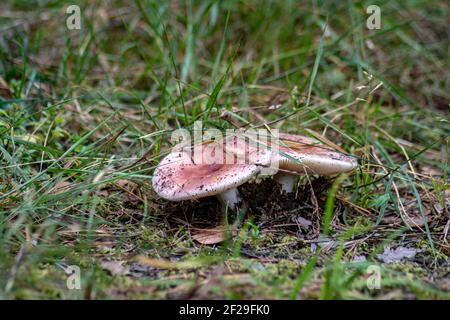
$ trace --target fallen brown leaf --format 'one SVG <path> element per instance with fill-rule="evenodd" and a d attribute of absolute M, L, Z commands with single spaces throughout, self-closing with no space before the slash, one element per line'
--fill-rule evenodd
<path fill-rule="evenodd" d="M 129 266 L 125 266 L 125 261 L 102 261 L 100 264 L 103 269 L 108 270 L 111 274 L 116 275 L 125 275 L 129 274 Z"/>
<path fill-rule="evenodd" d="M 128 187 L 129 189 L 133 189 L 137 187 L 137 184 L 135 182 L 128 180 L 124 179 L 120 179 L 116 181 L 115 180 L 114 184 L 120 187 L 124 188 Z"/>
<path fill-rule="evenodd" d="M 221 242 L 225 240 L 225 231 L 224 227 L 221 226 L 208 229 L 203 229 L 199 230 L 194 234 L 192 236 L 193 239 L 198 242 L 202 244 L 210 245 L 211 244 L 216 244 Z"/>
<path fill-rule="evenodd" d="M 57 194 L 68 191 L 74 187 L 76 185 L 67 181 L 62 181 L 58 183 L 55 186 L 49 190 L 49 193 L 52 194 Z"/>

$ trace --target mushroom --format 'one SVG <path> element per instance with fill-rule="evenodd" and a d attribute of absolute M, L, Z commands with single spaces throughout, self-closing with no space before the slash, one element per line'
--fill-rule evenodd
<path fill-rule="evenodd" d="M 310 174 L 331 175 L 350 171 L 356 167 L 356 161 L 352 158 L 344 154 L 337 152 L 322 144 L 316 142 L 312 139 L 304 136 L 279 133 L 279 142 L 276 147 L 280 150 L 276 155 L 280 171 L 273 177 L 281 186 L 285 192 L 292 192 L 295 186 L 296 176 L 303 173 Z"/>
<path fill-rule="evenodd" d="M 156 168 L 152 180 L 154 190 L 161 197 L 171 201 L 177 201 L 202 198 L 208 196 L 216 195 L 223 204 L 235 209 L 240 200 L 237 188 L 259 173 L 262 166 L 267 166 L 271 158 L 271 152 L 267 149 L 253 148 L 241 138 L 237 136 L 232 136 L 221 140 L 177 149 L 165 157 Z"/>

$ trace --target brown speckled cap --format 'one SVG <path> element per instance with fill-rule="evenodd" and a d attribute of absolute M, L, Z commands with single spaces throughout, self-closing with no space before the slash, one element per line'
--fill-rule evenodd
<path fill-rule="evenodd" d="M 314 173 L 324 175 L 331 175 L 350 171 L 356 167 L 357 162 L 351 157 L 335 151 L 329 147 L 314 140 L 308 137 L 298 135 L 284 134 L 279 134 L 280 143 L 278 144 L 279 150 L 278 154 L 279 160 L 279 169 L 301 173 Z"/>
<path fill-rule="evenodd" d="M 166 156 L 155 169 L 152 181 L 153 187 L 156 193 L 163 198 L 173 201 L 177 201 L 200 198 L 219 194 L 229 189 L 234 188 L 246 182 L 259 173 L 261 166 L 269 165 L 271 154 L 269 150 L 261 148 L 254 148 L 237 136 L 232 136 L 216 142 L 206 143 L 197 146 L 180 148 Z"/>

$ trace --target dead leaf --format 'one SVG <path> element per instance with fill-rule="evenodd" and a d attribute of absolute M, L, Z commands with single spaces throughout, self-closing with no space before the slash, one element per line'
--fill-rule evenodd
<path fill-rule="evenodd" d="M 395 249 L 391 249 L 391 247 L 387 246 L 382 254 L 377 254 L 377 258 L 385 263 L 398 262 L 404 259 L 413 259 L 418 252 L 418 250 L 414 248 L 398 247 Z"/>
<path fill-rule="evenodd" d="M 220 226 L 218 227 L 207 229 L 203 229 L 199 230 L 194 234 L 192 236 L 193 239 L 202 244 L 210 245 L 219 243 L 225 240 L 225 231 L 224 227 Z"/>
<path fill-rule="evenodd" d="M 108 270 L 111 274 L 116 275 L 125 275 L 129 274 L 130 270 L 129 266 L 127 266 L 125 261 L 102 261 L 100 264 L 103 269 Z"/>
<path fill-rule="evenodd" d="M 428 176 L 432 177 L 434 176 L 439 177 L 443 175 L 443 171 L 440 170 L 436 168 L 429 166 L 423 166 L 421 172 L 427 175 Z"/>
<path fill-rule="evenodd" d="M 391 215 L 383 217 L 382 222 L 389 225 L 399 225 L 404 223 L 405 221 L 410 227 L 415 228 L 420 227 L 424 225 L 424 221 L 422 217 L 420 212 L 417 209 L 417 212 L 412 212 L 407 215 L 409 216 L 404 217 L 404 221 L 399 217 L 395 215 Z M 430 223 L 431 221 L 428 209 L 426 209 L 426 217 L 427 223 Z"/>
<path fill-rule="evenodd" d="M 116 181 L 115 180 L 114 184 L 122 188 L 128 188 L 132 190 L 139 185 L 136 184 L 136 183 L 129 180 L 124 179 L 120 179 Z"/>
<path fill-rule="evenodd" d="M 407 222 L 409 226 L 414 227 L 419 227 L 424 226 L 424 221 L 421 215 L 414 214 L 414 215 L 406 217 L 405 216 L 405 221 Z M 429 217 L 430 216 L 426 215 L 427 223 L 431 222 L 430 221 Z"/>
<path fill-rule="evenodd" d="M 97 195 L 98 193 L 98 195 L 103 197 L 107 197 L 109 196 L 109 192 L 106 190 L 100 190 L 102 191 L 98 191 Z"/>
<path fill-rule="evenodd" d="M 124 192 L 122 194 L 123 197 L 132 202 L 144 202 L 144 200 L 141 196 L 141 192 L 139 190 L 139 185 L 136 183 L 132 181 L 124 179 L 120 179 L 116 181 L 115 180 L 114 185 Z"/>
<path fill-rule="evenodd" d="M 8 84 L 7 83 L 1 75 L 0 76 L 0 93 L 6 98 L 10 98 L 11 96 L 12 91 Z"/>
<path fill-rule="evenodd" d="M 0 88 L 2 88 L 10 90 L 9 87 L 7 83 L 1 75 L 0 76 Z"/>

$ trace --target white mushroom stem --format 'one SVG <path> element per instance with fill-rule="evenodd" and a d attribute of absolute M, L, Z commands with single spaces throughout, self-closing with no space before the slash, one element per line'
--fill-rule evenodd
<path fill-rule="evenodd" d="M 217 195 L 218 198 L 224 206 L 224 207 L 228 206 L 232 209 L 238 208 L 238 204 L 241 200 L 237 188 L 233 188 L 225 191 Z"/>
<path fill-rule="evenodd" d="M 274 176 L 274 180 L 278 182 L 281 186 L 283 191 L 287 192 L 285 193 L 290 193 L 294 191 L 294 187 L 296 183 L 296 175 L 294 175 L 290 173 L 280 171 Z"/>

